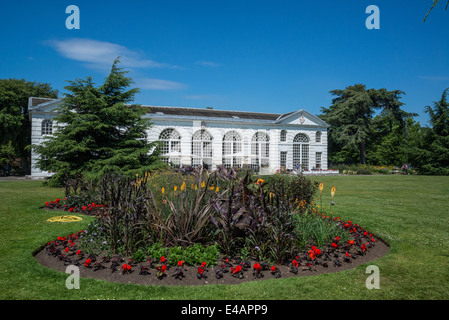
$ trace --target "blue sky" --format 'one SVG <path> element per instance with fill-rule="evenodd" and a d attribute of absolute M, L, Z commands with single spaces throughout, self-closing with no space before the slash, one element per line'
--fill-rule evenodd
<path fill-rule="evenodd" d="M 0 1 L 0 14 L 1 49 L 0 54 L 0 78 L 23 78 L 30 81 L 48 82 L 63 94 L 67 81 L 92 75 L 96 84 L 101 84 L 116 57 L 122 56 L 122 67 L 129 71 L 141 92 L 136 98 L 136 104 L 191 107 L 282 113 L 303 108 L 316 115 L 320 114 L 320 108 L 330 106 L 332 97 L 328 92 L 361 82 L 370 88 L 404 91 L 404 110 L 420 114 L 417 120 L 424 124 L 428 120 L 423 108 L 440 98 L 443 90 L 449 86 L 449 11 L 444 10 L 446 0 L 439 4 L 424 23 L 423 18 L 432 4 L 432 0 L 410 0 L 256 1 L 248 0 L 170 1 L 122 1 L 43 0 L 39 1 Z M 66 8 L 71 4 L 80 8 L 80 30 L 66 29 Z M 369 15 L 364 12 L 370 4 L 380 8 L 380 30 L 367 30 L 365 22 Z"/>

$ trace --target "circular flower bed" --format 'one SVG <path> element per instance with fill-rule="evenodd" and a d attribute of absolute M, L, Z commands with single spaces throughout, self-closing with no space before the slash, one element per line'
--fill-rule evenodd
<path fill-rule="evenodd" d="M 152 285 L 193 285 L 216 284 L 235 284 L 247 281 L 257 281 L 265 279 L 274 279 L 298 276 L 306 276 L 343 271 L 367 263 L 383 256 L 388 252 L 389 248 L 385 242 L 362 228 L 349 222 L 340 221 L 344 227 L 350 229 L 353 238 L 343 243 L 337 237 L 329 244 L 321 248 L 313 246 L 297 255 L 293 259 L 282 264 L 271 264 L 267 262 L 250 259 L 244 260 L 237 258 L 232 258 L 221 255 L 215 262 L 209 265 L 205 261 L 197 265 L 189 265 L 182 260 L 171 261 L 163 255 L 157 259 L 146 256 L 144 261 L 137 262 L 131 256 L 103 254 L 86 254 L 80 248 L 80 244 L 83 238 L 90 237 L 84 230 L 67 236 L 61 236 L 48 243 L 35 253 L 35 258 L 44 266 L 64 272 L 69 265 L 79 266 L 81 277 L 99 279 L 116 282 Z"/>
<path fill-rule="evenodd" d="M 132 179 L 114 175 L 105 176 L 94 190 L 88 190 L 89 198 L 83 194 L 69 195 L 63 200 L 50 201 L 44 205 L 46 209 L 56 209 L 95 215 L 96 219 L 86 229 L 70 235 L 63 235 L 45 245 L 35 253 L 35 257 L 42 265 L 62 271 L 69 265 L 79 266 L 81 276 L 128 283 L 173 285 L 228 284 L 334 272 L 358 266 L 382 256 L 388 251 L 388 245 L 369 231 L 350 221 L 344 221 L 331 212 L 325 213 L 320 199 L 324 188 L 301 176 L 284 178 L 274 177 L 266 181 L 259 177 L 252 177 L 247 173 L 240 176 L 233 170 L 222 169 L 212 174 L 204 172 L 187 176 L 169 174 L 150 178 L 150 174 Z M 87 203 L 72 203 L 69 207 L 64 201 L 71 196 Z M 313 197 L 319 187 L 320 205 L 314 204 Z M 335 187 L 333 186 L 331 207 L 334 206 Z M 99 196 L 91 201 L 94 194 Z"/>

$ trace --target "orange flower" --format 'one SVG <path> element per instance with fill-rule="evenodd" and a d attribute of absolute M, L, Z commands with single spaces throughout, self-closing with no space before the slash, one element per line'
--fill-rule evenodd
<path fill-rule="evenodd" d="M 336 189 L 335 190 L 335 186 L 333 186 L 331 190 L 331 194 L 332 198 L 334 197 Z"/>

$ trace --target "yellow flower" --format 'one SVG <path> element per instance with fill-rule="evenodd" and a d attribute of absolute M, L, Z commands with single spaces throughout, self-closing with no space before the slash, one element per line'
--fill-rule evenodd
<path fill-rule="evenodd" d="M 265 182 L 264 180 L 259 178 L 255 184 L 258 185 L 260 185 Z"/>
<path fill-rule="evenodd" d="M 163 186 L 162 190 L 162 194 L 166 193 L 165 192 L 165 188 Z"/>
<path fill-rule="evenodd" d="M 186 189 L 186 185 L 184 181 L 181 187 L 181 191 L 187 190 Z"/>
<path fill-rule="evenodd" d="M 331 190 L 331 194 L 332 198 L 334 197 L 336 189 L 335 190 L 335 186 L 333 186 Z"/>
<path fill-rule="evenodd" d="M 204 180 L 201 184 L 201 188 L 204 188 L 205 186 L 205 182 Z"/>
<path fill-rule="evenodd" d="M 219 187 L 216 187 L 216 188 L 215 192 L 219 192 Z"/>
<path fill-rule="evenodd" d="M 323 191 L 324 186 L 322 182 L 321 182 L 319 186 L 319 190 L 322 191 Z"/>
<path fill-rule="evenodd" d="M 177 186 L 175 184 L 174 189 L 174 191 L 177 191 Z"/>

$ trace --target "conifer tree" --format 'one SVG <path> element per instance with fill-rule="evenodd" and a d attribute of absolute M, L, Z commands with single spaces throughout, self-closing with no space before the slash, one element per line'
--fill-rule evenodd
<path fill-rule="evenodd" d="M 150 170 L 162 163 L 158 156 L 158 149 L 155 142 L 148 142 L 146 131 L 151 125 L 150 120 L 145 117 L 146 109 L 138 105 L 130 104 L 140 89 L 135 88 L 131 89 L 132 79 L 126 76 L 127 72 L 118 67 L 119 58 L 113 64 L 111 71 L 101 86 L 95 86 L 91 77 L 69 81 L 69 85 L 65 87 L 68 92 L 56 112 L 54 134 L 41 144 L 34 146 L 36 152 L 42 156 L 37 165 L 57 173 L 53 178 L 59 181 L 87 173 L 96 176 L 100 176 L 107 172 L 118 172 L 129 175 Z"/>
<path fill-rule="evenodd" d="M 429 116 L 429 120 L 431 127 L 424 127 L 423 129 L 422 140 L 419 147 L 415 151 L 415 155 L 418 169 L 420 173 L 432 175 L 449 175 L 449 103 L 446 96 L 449 94 L 449 87 L 443 93 L 441 99 L 434 103 L 434 107 L 426 106 L 425 111 Z"/>

